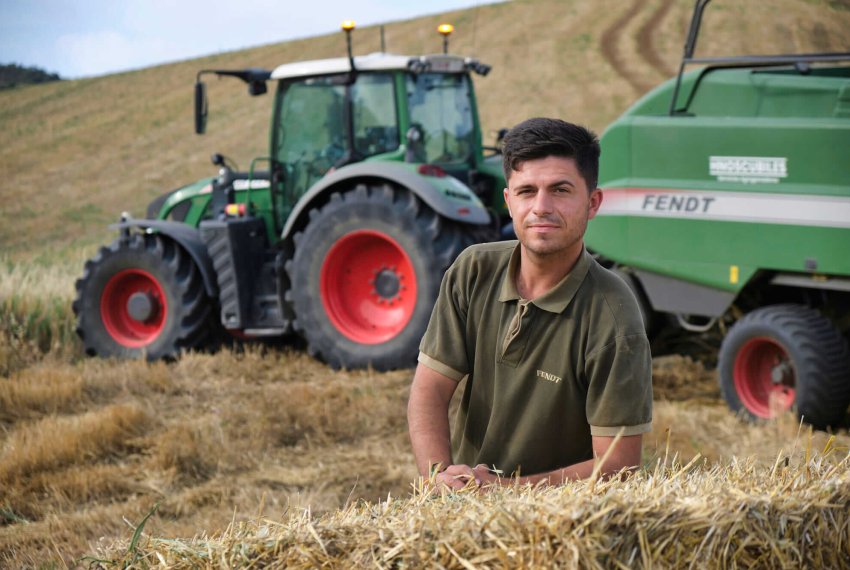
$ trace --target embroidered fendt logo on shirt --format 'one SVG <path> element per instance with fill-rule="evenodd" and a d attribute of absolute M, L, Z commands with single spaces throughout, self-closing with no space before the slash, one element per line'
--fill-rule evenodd
<path fill-rule="evenodd" d="M 557 384 L 561 382 L 562 378 L 553 374 L 541 370 L 537 370 L 537 377 Z"/>

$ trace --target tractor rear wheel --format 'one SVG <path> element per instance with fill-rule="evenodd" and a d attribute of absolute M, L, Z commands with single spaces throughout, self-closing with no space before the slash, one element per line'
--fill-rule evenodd
<path fill-rule="evenodd" d="M 83 276 L 76 283 L 76 298 L 72 306 L 77 318 L 77 331 L 88 355 L 132 357 L 145 357 L 150 360 L 177 357 L 182 350 L 202 347 L 216 327 L 211 326 L 212 309 L 199 272 L 189 255 L 178 245 L 166 237 L 154 234 L 131 234 L 127 239 L 114 241 L 109 247 L 102 247 L 94 258 L 86 262 Z"/>
<path fill-rule="evenodd" d="M 791 304 L 764 307 L 747 314 L 732 327 L 720 346 L 718 367 L 721 387 L 725 399 L 733 411 L 744 410 L 750 418 L 771 418 L 794 407 L 803 420 L 819 428 L 835 425 L 843 420 L 850 400 L 850 352 L 846 341 L 828 319 L 813 309 Z"/>
<path fill-rule="evenodd" d="M 369 366 L 384 370 L 413 365 L 445 270 L 462 250 L 474 241 L 472 233 L 436 214 L 409 191 L 388 185 L 370 186 L 360 184 L 351 191 L 333 194 L 326 205 L 310 212 L 310 221 L 304 230 L 295 235 L 295 254 L 286 265 L 291 285 L 287 298 L 295 311 L 295 329 L 307 342 L 309 352 L 335 367 L 354 368 Z"/>

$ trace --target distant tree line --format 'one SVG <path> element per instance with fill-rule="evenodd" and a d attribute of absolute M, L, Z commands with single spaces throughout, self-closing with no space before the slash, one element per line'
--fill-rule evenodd
<path fill-rule="evenodd" d="M 15 64 L 0 64 L 0 89 L 6 89 L 21 85 L 42 83 L 61 80 L 60 76 L 56 73 L 50 73 L 37 67 L 26 67 Z"/>

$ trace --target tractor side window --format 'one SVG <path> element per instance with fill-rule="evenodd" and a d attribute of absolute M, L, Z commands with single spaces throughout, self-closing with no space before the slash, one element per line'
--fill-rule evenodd
<path fill-rule="evenodd" d="M 354 143 L 356 153 L 363 157 L 371 156 L 396 150 L 399 146 L 399 139 L 393 81 L 391 75 L 361 74 L 352 88 Z"/>
<path fill-rule="evenodd" d="M 284 167 L 284 189 L 291 201 L 296 199 L 342 158 L 346 151 L 345 120 L 345 83 L 339 77 L 326 77 L 291 83 L 286 89 L 280 101 L 275 157 Z"/>
<path fill-rule="evenodd" d="M 453 163 L 469 161 L 474 145 L 474 132 L 468 78 L 464 75 L 427 73 L 408 76 L 407 93 L 411 125 L 420 129 L 422 137 L 418 156 L 423 162 L 442 163 Z"/>

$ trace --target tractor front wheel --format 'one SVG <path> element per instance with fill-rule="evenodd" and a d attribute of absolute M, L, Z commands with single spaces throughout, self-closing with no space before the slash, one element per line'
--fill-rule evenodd
<path fill-rule="evenodd" d="M 187 253 L 170 239 L 154 234 L 132 234 L 124 240 L 117 240 L 108 247 L 103 247 L 94 258 L 86 262 L 83 276 L 76 283 L 77 295 L 72 307 L 77 317 L 77 331 L 88 355 L 132 357 L 145 357 L 151 360 L 177 357 L 182 350 L 201 347 L 208 340 L 211 330 L 211 305 L 207 297 L 199 271 Z"/>
<path fill-rule="evenodd" d="M 413 364 L 445 271 L 454 259 L 474 239 L 458 225 L 443 219 L 423 204 L 410 191 L 388 185 L 370 186 L 360 184 L 351 191 L 333 194 L 326 205 L 311 212 L 309 224 L 295 236 L 295 255 L 287 264 L 291 288 L 287 296 L 296 314 L 295 328 L 307 342 L 309 351 L 335 367 L 358 368 L 369 366 L 382 370 L 408 366 Z"/>
<path fill-rule="evenodd" d="M 829 320 L 813 309 L 798 305 L 774 305 L 755 310 L 746 315 L 735 324 L 724 339 L 719 354 L 718 371 L 723 396 L 733 411 L 743 410 L 751 419 L 770 418 L 793 408 L 808 423 L 820 428 L 834 425 L 843 420 L 850 400 L 850 351 L 845 340 Z"/>

